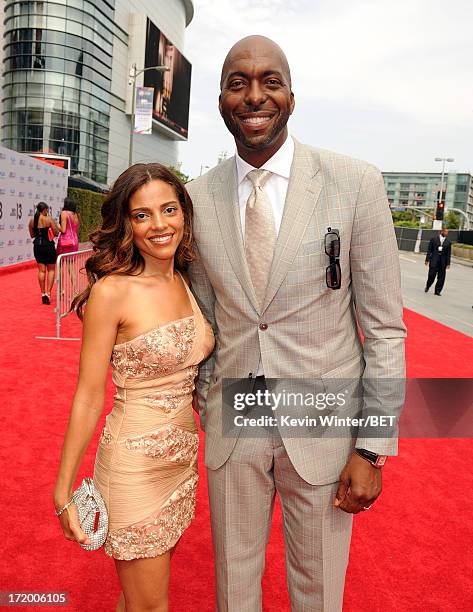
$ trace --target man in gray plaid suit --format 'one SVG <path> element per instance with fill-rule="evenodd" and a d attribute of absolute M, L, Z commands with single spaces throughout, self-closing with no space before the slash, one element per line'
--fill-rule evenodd
<path fill-rule="evenodd" d="M 256 35 L 239 41 L 228 53 L 221 74 L 220 112 L 236 143 L 237 154 L 187 186 L 195 207 L 194 231 L 199 256 L 189 269 L 192 287 L 202 309 L 214 329 L 217 341 L 214 353 L 201 368 L 197 388 L 201 420 L 206 432 L 205 453 L 208 477 L 219 611 L 254 612 L 262 609 L 261 581 L 275 495 L 279 496 L 282 509 L 288 585 L 292 611 L 341 611 L 353 513 L 368 509 L 381 492 L 381 464 L 398 450 L 395 437 L 331 436 L 295 435 L 281 427 L 275 436 L 262 427 L 257 435 L 226 435 L 222 412 L 222 378 L 249 379 L 253 389 L 277 389 L 280 379 L 318 379 L 347 386 L 347 380 L 361 381 L 364 391 L 349 414 L 367 410 L 367 390 L 372 380 L 404 378 L 404 337 L 398 252 L 382 176 L 376 168 L 362 161 L 304 145 L 289 136 L 286 124 L 295 106 L 288 63 L 281 49 L 271 40 Z M 391 402 L 391 413 L 400 414 L 401 403 Z M 383 402 L 371 392 L 371 402 Z M 359 328 L 365 337 L 362 345 Z"/>

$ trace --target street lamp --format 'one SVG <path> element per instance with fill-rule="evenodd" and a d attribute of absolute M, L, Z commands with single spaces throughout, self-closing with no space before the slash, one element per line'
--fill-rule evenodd
<path fill-rule="evenodd" d="M 135 109 L 136 87 L 136 78 L 141 74 L 149 70 L 154 70 L 158 72 L 164 72 L 170 70 L 169 66 L 160 65 L 160 66 L 147 67 L 139 70 L 137 70 L 136 63 L 133 63 L 130 70 L 130 80 L 129 82 L 132 86 L 132 100 L 131 123 L 129 145 L 129 166 L 133 165 L 132 164 L 133 152 L 133 139 L 135 119 Z"/>
<path fill-rule="evenodd" d="M 437 162 L 442 162 L 441 182 L 440 187 L 440 195 L 438 204 L 435 210 L 438 210 L 438 206 L 443 202 L 443 211 L 445 206 L 444 191 L 444 184 L 445 166 L 446 162 L 455 162 L 454 158 L 448 157 L 437 157 L 433 160 Z M 433 229 L 442 229 L 442 220 L 435 219 L 433 223 Z M 437 217 L 437 213 L 435 216 Z"/>

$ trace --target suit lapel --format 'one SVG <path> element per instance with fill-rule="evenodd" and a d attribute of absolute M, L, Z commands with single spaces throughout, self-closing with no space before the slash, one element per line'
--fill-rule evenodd
<path fill-rule="evenodd" d="M 242 235 L 238 198 L 236 165 L 234 157 L 226 161 L 221 164 L 222 168 L 212 187 L 212 192 L 216 213 L 226 252 L 232 266 L 233 270 L 248 298 L 257 312 L 260 312 L 246 260 Z"/>
<path fill-rule="evenodd" d="M 308 153 L 304 146 L 294 140 L 295 144 L 294 158 L 292 164 L 288 188 L 281 225 L 277 240 L 270 274 L 270 278 L 263 303 L 262 313 L 269 306 L 286 275 L 300 246 L 308 223 L 317 205 L 319 196 L 323 186 L 319 167 L 313 157 L 313 153 Z"/>

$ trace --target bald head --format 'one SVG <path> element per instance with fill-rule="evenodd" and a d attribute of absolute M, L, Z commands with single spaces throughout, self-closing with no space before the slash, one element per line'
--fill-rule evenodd
<path fill-rule="evenodd" d="M 275 42 L 263 36 L 249 36 L 236 43 L 229 52 L 222 68 L 219 109 L 226 126 L 234 137 L 239 154 L 246 161 L 255 167 L 261 167 L 283 144 L 288 136 L 287 122 L 294 109 L 295 102 L 291 87 L 290 71 L 285 54 Z"/>
<path fill-rule="evenodd" d="M 268 38 L 260 35 L 251 35 L 240 40 L 231 48 L 226 57 L 222 68 L 220 84 L 222 90 L 223 84 L 231 66 L 235 62 L 241 60 L 251 60 L 256 57 L 267 57 L 272 60 L 276 60 L 280 65 L 288 81 L 289 87 L 291 87 L 291 77 L 289 65 L 286 57 L 282 49 L 275 42 Z"/>

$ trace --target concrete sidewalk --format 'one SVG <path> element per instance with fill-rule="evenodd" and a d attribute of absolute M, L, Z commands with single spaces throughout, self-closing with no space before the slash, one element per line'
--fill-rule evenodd
<path fill-rule="evenodd" d="M 424 292 L 427 277 L 428 267 L 424 265 L 426 254 L 400 251 L 399 255 L 401 268 L 403 298 L 405 307 L 470 336 L 473 337 L 473 264 L 452 257 L 451 266 L 447 273 L 445 285 L 441 296 L 435 296 L 433 286 L 428 293 Z"/>

